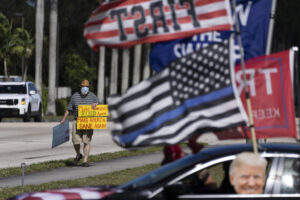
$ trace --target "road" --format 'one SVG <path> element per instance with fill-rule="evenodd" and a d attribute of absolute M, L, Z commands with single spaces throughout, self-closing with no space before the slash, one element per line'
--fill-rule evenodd
<path fill-rule="evenodd" d="M 63 144 L 53 149 L 51 148 L 52 140 L 52 128 L 59 123 L 57 122 L 50 122 L 36 123 L 32 122 L 28 123 L 18 122 L 2 122 L 0 125 L 0 168 L 13 167 L 19 167 L 23 162 L 27 165 L 34 163 L 46 161 L 70 158 L 75 156 L 74 150 L 71 141 Z M 112 141 L 110 133 L 113 124 L 108 121 L 107 130 L 95 130 L 91 146 L 91 155 L 109 152 L 113 152 L 123 150 Z M 222 141 L 218 140 L 216 136 L 212 134 L 204 134 L 199 139 L 200 142 L 204 142 L 210 145 L 216 145 L 238 143 L 245 143 L 245 140 L 224 140 Z M 279 139 L 270 139 L 271 142 L 295 142 L 295 140 L 278 138 Z"/>
<path fill-rule="evenodd" d="M 58 124 L 58 122 L 54 122 L 36 123 L 32 122 L 28 123 L 18 122 L 5 122 L 0 124 L 0 168 L 20 166 L 22 162 L 29 164 L 46 161 L 64 159 L 76 156 L 75 155 L 71 140 L 53 149 L 51 148 L 52 142 L 52 128 Z M 107 152 L 113 152 L 123 150 L 119 147 L 111 139 L 110 131 L 112 128 L 112 123 L 108 122 L 108 130 L 95 130 L 91 146 L 91 155 Z"/>

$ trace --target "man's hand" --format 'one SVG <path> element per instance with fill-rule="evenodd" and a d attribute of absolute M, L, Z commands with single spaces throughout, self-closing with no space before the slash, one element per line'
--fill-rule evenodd
<path fill-rule="evenodd" d="M 67 109 L 66 111 L 63 118 L 62 119 L 60 123 L 63 124 L 64 124 L 66 119 L 69 114 L 69 111 Z"/>
<path fill-rule="evenodd" d="M 95 109 L 97 105 L 97 103 L 93 103 L 92 105 L 92 109 Z"/>
<path fill-rule="evenodd" d="M 63 124 L 65 123 L 65 118 L 63 118 L 60 123 Z"/>

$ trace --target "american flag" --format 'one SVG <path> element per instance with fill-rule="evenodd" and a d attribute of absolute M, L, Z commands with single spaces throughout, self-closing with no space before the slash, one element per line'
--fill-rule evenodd
<path fill-rule="evenodd" d="M 152 145 L 171 144 L 176 144 L 196 134 L 226 129 L 246 124 L 247 117 L 240 101 L 235 87 L 232 83 L 233 78 L 232 74 L 234 74 L 230 59 L 229 39 L 224 42 L 212 45 L 206 48 L 202 48 L 198 51 L 183 57 L 170 63 L 164 70 L 152 77 L 130 88 L 121 96 L 112 96 L 108 98 L 109 109 L 114 122 L 114 128 L 112 132 L 114 141 L 121 146 L 126 147 L 140 147 Z"/>
<path fill-rule="evenodd" d="M 166 0 L 115 0 L 113 1 L 105 1 L 93 12 L 85 24 L 84 35 L 90 47 L 96 49 L 100 46 L 121 47 L 129 47 L 141 43 L 147 43 L 171 40 L 187 37 L 204 32 L 219 30 L 230 30 L 232 27 L 232 22 L 230 12 L 229 0 L 201 0 L 185 1 L 176 0 L 172 1 Z"/>

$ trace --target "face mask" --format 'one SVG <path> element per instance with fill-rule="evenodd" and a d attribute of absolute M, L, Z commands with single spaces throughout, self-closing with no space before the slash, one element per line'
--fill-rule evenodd
<path fill-rule="evenodd" d="M 89 88 L 87 87 L 81 87 L 81 94 L 85 95 L 89 92 Z"/>

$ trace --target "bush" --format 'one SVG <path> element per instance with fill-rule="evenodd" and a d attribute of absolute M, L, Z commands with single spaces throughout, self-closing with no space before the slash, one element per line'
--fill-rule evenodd
<path fill-rule="evenodd" d="M 77 91 L 82 80 L 87 79 L 89 80 L 90 84 L 90 89 L 92 92 L 94 88 L 92 83 L 96 82 L 97 78 L 97 73 L 96 68 L 89 67 L 87 62 L 79 55 L 75 53 L 71 53 L 66 56 L 66 59 L 64 63 L 65 69 L 64 73 L 65 81 L 65 85 L 71 87 L 72 91 Z"/>
<path fill-rule="evenodd" d="M 42 102 L 43 110 L 43 114 L 45 114 L 47 109 L 48 95 L 48 89 L 43 83 L 42 88 Z"/>
<path fill-rule="evenodd" d="M 60 116 L 64 115 L 65 111 L 66 111 L 70 98 L 69 96 L 68 98 L 60 99 L 56 99 L 56 113 L 59 117 Z"/>

